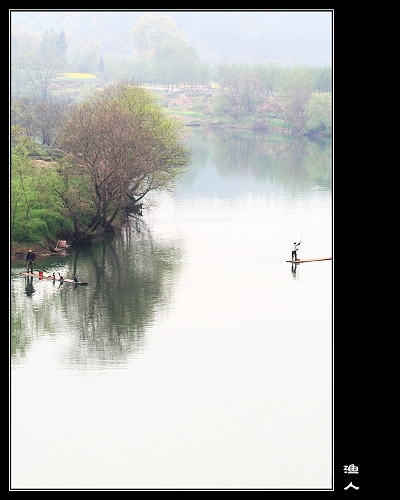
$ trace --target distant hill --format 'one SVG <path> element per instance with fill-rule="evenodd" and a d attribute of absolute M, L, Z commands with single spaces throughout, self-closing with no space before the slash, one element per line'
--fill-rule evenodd
<path fill-rule="evenodd" d="M 200 57 L 202 61 L 209 64 L 222 62 L 256 64 L 275 62 L 285 66 L 297 65 L 318 66 L 330 66 L 332 62 L 332 46 L 333 12 L 329 10 L 269 11 L 242 10 L 238 11 L 213 11 L 191 10 L 185 11 L 89 10 L 24 10 L 10 9 L 12 27 L 43 33 L 52 29 L 57 32 L 64 31 L 67 42 L 71 46 L 95 40 L 100 44 L 103 57 L 112 55 L 128 57 L 132 50 L 132 41 L 130 32 L 141 15 L 148 13 L 155 15 L 168 15 L 179 25 Z"/>

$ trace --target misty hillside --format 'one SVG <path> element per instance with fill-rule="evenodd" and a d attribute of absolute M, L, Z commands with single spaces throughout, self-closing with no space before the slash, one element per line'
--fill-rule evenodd
<path fill-rule="evenodd" d="M 94 42 L 98 43 L 104 57 L 113 56 L 129 58 L 133 50 L 133 44 L 130 32 L 142 14 L 166 15 L 172 18 L 182 30 L 204 63 L 219 63 L 223 62 L 252 64 L 274 62 L 284 65 L 330 66 L 332 62 L 332 36 L 333 12 L 329 10 L 313 11 L 158 11 L 97 11 L 61 10 L 53 11 L 39 10 L 27 11 L 10 9 L 11 29 L 26 30 L 43 33 L 52 29 L 57 32 L 64 31 L 67 43 L 70 47 L 78 44 Z"/>

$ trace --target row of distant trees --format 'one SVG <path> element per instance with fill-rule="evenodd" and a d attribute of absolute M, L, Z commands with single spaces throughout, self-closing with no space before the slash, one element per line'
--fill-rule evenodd
<path fill-rule="evenodd" d="M 87 72 L 101 76 L 108 82 L 133 78 L 139 83 L 159 84 L 169 87 L 180 85 L 199 85 L 208 86 L 212 83 L 220 85 L 245 77 L 250 85 L 262 92 L 276 92 L 281 82 L 293 71 L 273 63 L 249 66 L 223 64 L 211 66 L 202 63 L 197 54 L 181 30 L 169 16 L 154 16 L 148 14 L 140 17 L 136 25 L 131 31 L 134 51 L 129 58 L 125 56 L 104 59 L 101 54 L 99 45 L 92 41 L 82 47 L 78 55 L 69 53 L 68 44 L 64 32 L 56 33 L 52 29 L 41 36 L 36 33 L 13 31 L 11 39 L 12 73 L 12 84 L 14 96 L 34 94 L 43 98 L 47 97 L 50 84 L 63 72 Z M 314 92 L 332 92 L 331 67 L 308 68 Z"/>
<path fill-rule="evenodd" d="M 208 105 L 211 113 L 216 116 L 229 116 L 235 119 L 249 116 L 258 117 L 261 121 L 276 117 L 285 119 L 290 125 L 293 131 L 304 134 L 330 134 L 332 129 L 332 92 L 318 90 L 320 84 L 315 76 L 321 76 L 307 68 L 295 68 L 288 70 L 284 70 L 284 76 L 273 90 L 265 90 L 257 76 L 257 69 L 253 72 L 245 67 L 226 66 L 220 68 L 219 85 L 217 89 L 212 89 L 212 99 Z M 56 146 L 57 133 L 64 123 L 70 107 L 75 104 L 69 100 L 61 100 L 53 97 L 51 92 L 47 90 L 46 97 L 41 97 L 36 93 L 18 97 L 14 96 L 11 101 L 11 125 L 20 127 L 28 137 L 50 147 Z"/>

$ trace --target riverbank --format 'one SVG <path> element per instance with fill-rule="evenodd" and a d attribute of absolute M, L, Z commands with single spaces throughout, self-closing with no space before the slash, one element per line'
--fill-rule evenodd
<path fill-rule="evenodd" d="M 32 244 L 27 246 L 23 245 L 10 246 L 10 258 L 11 262 L 15 262 L 19 261 L 24 262 L 25 260 L 25 256 L 29 250 L 33 250 L 35 253 L 37 258 L 47 257 L 55 254 L 55 252 L 52 252 L 49 248 L 42 246 Z"/>
<path fill-rule="evenodd" d="M 270 113 L 260 110 L 255 114 L 246 116 L 236 117 L 226 114 L 221 114 L 217 115 L 213 113 L 210 98 L 202 96 L 195 96 L 188 94 L 184 94 L 177 98 L 172 92 L 171 96 L 160 96 L 161 103 L 166 113 L 170 116 L 180 121 L 186 126 L 201 126 L 205 128 L 225 128 L 242 130 L 260 134 L 276 133 L 282 135 L 305 136 L 304 131 L 294 130 L 290 122 L 283 116 L 282 112 L 276 112 Z M 324 139 L 332 137 L 332 130 L 313 132 L 312 137 L 316 139 Z"/>
<path fill-rule="evenodd" d="M 289 123 L 282 119 L 262 119 L 255 117 L 248 117 L 236 120 L 234 119 L 211 118 L 205 115 L 194 118 L 185 114 L 175 111 L 168 114 L 177 120 L 182 122 L 186 126 L 190 128 L 196 126 L 211 129 L 235 129 L 241 131 L 251 132 L 257 134 L 272 134 L 288 135 L 300 137 L 305 137 L 304 133 L 300 131 L 294 131 L 291 127 Z M 320 132 L 311 135 L 315 139 L 328 139 L 332 137 L 331 132 L 325 133 Z"/>

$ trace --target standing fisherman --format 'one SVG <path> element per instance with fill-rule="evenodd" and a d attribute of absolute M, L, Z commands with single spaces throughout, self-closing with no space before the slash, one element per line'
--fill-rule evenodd
<path fill-rule="evenodd" d="M 294 261 L 298 260 L 297 257 L 297 252 L 301 243 L 301 239 L 299 243 L 294 242 L 292 249 L 292 261 Z"/>
<path fill-rule="evenodd" d="M 25 257 L 27 264 L 26 272 L 29 273 L 29 272 L 33 273 L 34 272 L 33 267 L 34 261 L 36 257 L 36 254 L 30 249 Z"/>

